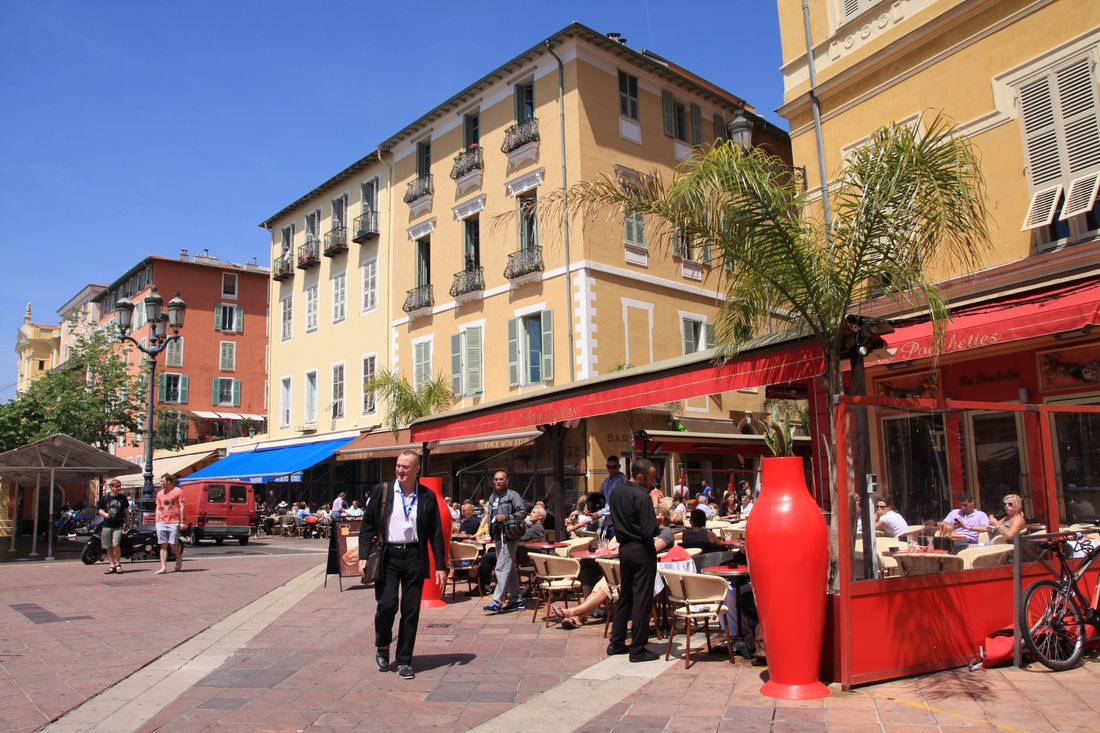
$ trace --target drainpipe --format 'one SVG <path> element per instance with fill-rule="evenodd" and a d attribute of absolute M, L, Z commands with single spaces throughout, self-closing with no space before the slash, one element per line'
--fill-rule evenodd
<path fill-rule="evenodd" d="M 562 229 L 564 246 L 565 280 L 567 289 L 568 337 L 568 347 L 570 382 L 576 381 L 575 352 L 571 282 L 570 236 L 569 221 L 567 177 L 564 99 L 564 71 L 563 62 L 553 49 L 550 40 L 545 40 L 544 44 L 548 52 L 556 59 L 558 67 L 560 147 L 562 187 L 563 197 Z"/>
<path fill-rule="evenodd" d="M 820 104 L 815 92 L 816 86 L 816 76 L 812 44 L 808 0 L 802 0 L 802 9 L 807 61 L 809 76 L 809 96 L 811 103 L 814 125 L 816 142 L 825 231 L 831 259 L 832 242 L 831 233 L 831 217 L 828 196 L 828 187 L 823 146 L 823 139 L 820 115 Z"/>

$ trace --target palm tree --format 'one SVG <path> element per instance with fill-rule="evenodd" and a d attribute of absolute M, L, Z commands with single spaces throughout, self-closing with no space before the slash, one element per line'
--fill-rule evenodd
<path fill-rule="evenodd" d="M 405 376 L 396 371 L 383 368 L 364 382 L 364 390 L 375 393 L 387 405 L 386 428 L 395 434 L 415 419 L 448 409 L 453 405 L 455 397 L 449 382 L 441 374 L 428 380 L 414 389 Z"/>
<path fill-rule="evenodd" d="M 858 313 L 861 304 L 880 294 L 927 309 L 939 347 L 948 316 L 947 303 L 934 286 L 934 273 L 973 270 L 988 242 L 983 178 L 976 154 L 954 126 L 938 115 L 922 133 L 920 126 L 892 125 L 882 129 L 847 159 L 828 190 L 833 219 L 829 228 L 813 213 L 819 208 L 795 181 L 790 167 L 778 158 L 759 149 L 747 151 L 727 141 L 699 151 L 666 182 L 657 174 L 620 181 L 605 175 L 544 198 L 548 215 L 567 207 L 571 215 L 617 217 L 624 209 L 652 216 L 678 237 L 694 239 L 718 258 L 726 295 L 716 322 L 720 355 L 731 357 L 749 337 L 779 314 L 789 329 L 811 336 L 821 349 L 830 417 L 837 411 L 831 397 L 842 392 L 842 361 L 851 351 L 852 331 L 845 318 Z M 837 459 L 832 450 L 833 419 L 824 446 L 832 506 L 837 509 L 836 482 Z M 839 512 L 833 510 L 830 530 L 831 582 L 836 582 Z"/>

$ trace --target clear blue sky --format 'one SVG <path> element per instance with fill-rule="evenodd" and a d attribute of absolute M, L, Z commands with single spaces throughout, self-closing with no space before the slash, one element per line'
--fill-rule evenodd
<path fill-rule="evenodd" d="M 0 359 L 0 400 L 11 397 L 18 367 L 12 350 L 27 300 L 32 300 L 35 322 L 54 323 L 57 309 L 89 282 L 110 282 L 146 255 L 205 249 L 224 260 L 268 262 L 268 238 L 256 224 L 370 151 L 382 140 L 495 67 L 576 20 L 602 32 L 620 31 L 632 47 L 656 52 L 750 101 L 764 117 L 787 129 L 774 110 L 782 100 L 776 0 L 705 0 L 687 5 L 640 0 L 556 1 L 543 3 L 378 2 L 339 0 L 325 3 L 191 0 L 187 2 L 52 0 L 0 1 L 0 90 L 0 242 L 6 281 L 0 291 L 0 328 L 9 358 Z"/>

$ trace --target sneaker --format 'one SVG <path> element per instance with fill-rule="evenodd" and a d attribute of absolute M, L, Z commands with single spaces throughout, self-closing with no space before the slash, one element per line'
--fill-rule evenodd
<path fill-rule="evenodd" d="M 638 663 L 659 660 L 659 655 L 648 649 L 643 647 L 640 651 L 636 652 L 632 651 L 629 655 L 629 661 L 632 663 Z"/>
<path fill-rule="evenodd" d="M 497 601 L 492 599 L 484 608 L 484 612 L 494 614 L 503 612 L 506 609 Z"/>
<path fill-rule="evenodd" d="M 403 664 L 397 666 L 397 675 L 403 679 L 411 680 L 415 678 L 414 671 L 410 665 Z"/>
<path fill-rule="evenodd" d="M 526 606 L 522 598 L 518 598 L 507 603 L 503 608 L 503 612 L 512 612 L 525 610 Z"/>

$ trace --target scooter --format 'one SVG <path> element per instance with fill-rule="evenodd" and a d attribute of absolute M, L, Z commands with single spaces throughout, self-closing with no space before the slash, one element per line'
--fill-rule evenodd
<path fill-rule="evenodd" d="M 121 556 L 132 561 L 159 558 L 159 548 L 155 531 L 150 529 L 139 529 L 133 528 L 122 534 L 121 546 Z M 87 565 L 92 565 L 106 557 L 106 552 L 102 546 L 100 532 L 104 518 L 98 516 L 89 526 L 92 533 L 89 539 L 84 546 L 80 556 L 83 563 Z M 170 560 L 175 561 L 175 549 L 169 548 L 169 554 Z M 180 544 L 181 556 L 184 546 Z"/>

